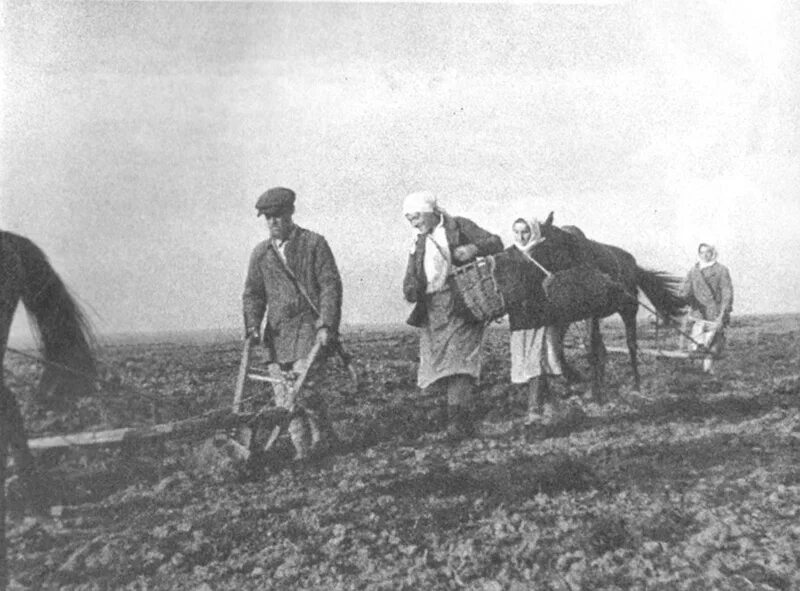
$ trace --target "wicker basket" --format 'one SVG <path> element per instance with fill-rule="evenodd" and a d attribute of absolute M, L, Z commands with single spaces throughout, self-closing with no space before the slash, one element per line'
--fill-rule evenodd
<path fill-rule="evenodd" d="M 459 298 L 470 313 L 476 320 L 487 322 L 501 317 L 506 314 L 506 307 L 504 299 L 498 288 L 494 275 L 494 257 L 478 257 L 474 262 L 453 269 L 452 279 Z"/>

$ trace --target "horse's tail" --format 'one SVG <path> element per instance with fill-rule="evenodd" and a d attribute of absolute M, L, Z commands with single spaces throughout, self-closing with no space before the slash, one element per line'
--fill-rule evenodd
<path fill-rule="evenodd" d="M 94 338 L 86 317 L 42 251 L 31 241 L 20 236 L 6 234 L 6 239 L 11 238 L 21 265 L 22 285 L 22 302 L 34 321 L 33 325 L 47 362 L 39 386 L 39 399 L 47 399 L 64 396 L 77 395 L 92 390 L 97 371 L 93 352 Z"/>
<path fill-rule="evenodd" d="M 644 293 L 659 313 L 671 320 L 673 320 L 682 315 L 686 306 L 685 300 L 681 297 L 680 292 L 682 278 L 663 272 L 649 270 L 636 266 L 636 284 Z"/>

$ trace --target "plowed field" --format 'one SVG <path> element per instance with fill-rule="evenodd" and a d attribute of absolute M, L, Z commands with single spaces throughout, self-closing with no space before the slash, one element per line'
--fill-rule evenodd
<path fill-rule="evenodd" d="M 23 493 L 14 476 L 8 482 L 11 589 L 484 589 L 610 590 L 615 589 L 800 589 L 800 327 L 797 316 L 735 318 L 717 377 L 704 376 L 692 362 L 642 357 L 643 391 L 633 393 L 626 355 L 609 355 L 606 404 L 596 405 L 587 397 L 588 383 L 571 390 L 556 381 L 555 390 L 569 401 L 565 418 L 553 427 L 528 429 L 522 425 L 525 393 L 509 383 L 508 332 L 500 327 L 488 330 L 480 395 L 483 417 L 479 437 L 452 444 L 441 433 L 441 399 L 415 388 L 417 337 L 412 330 L 362 330 L 345 333 L 344 344 L 355 357 L 362 384 L 356 393 L 336 359 L 314 385 L 326 394 L 342 445 L 328 456 L 300 467 L 289 462 L 290 445 L 282 438 L 271 455 L 253 459 L 246 471 L 227 456 L 223 434 L 119 448 L 78 448 L 37 454 L 47 479 L 51 517 L 34 517 L 23 510 Z M 240 341 L 109 344 L 100 349 L 104 381 L 97 395 L 81 399 L 67 412 L 25 407 L 31 437 L 165 422 L 202 414 L 230 404 L 241 350 Z M 8 354 L 9 385 L 26 401 L 39 370 L 34 362 Z M 576 347 L 568 355 L 588 375 L 584 352 Z M 606 343 L 621 343 L 619 329 L 608 325 Z M 257 386 L 249 391 L 252 406 L 265 401 Z"/>

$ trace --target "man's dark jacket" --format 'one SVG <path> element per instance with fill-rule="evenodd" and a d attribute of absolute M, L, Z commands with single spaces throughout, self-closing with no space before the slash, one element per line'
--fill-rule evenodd
<path fill-rule="evenodd" d="M 314 232 L 295 226 L 291 233 L 284 250 L 288 267 L 316 307 L 320 315 L 318 319 L 300 292 L 293 284 L 282 266 L 280 255 L 269 239 L 256 245 L 251 256 L 243 297 L 244 324 L 247 329 L 259 327 L 266 311 L 265 341 L 271 341 L 277 361 L 281 363 L 292 362 L 305 357 L 313 346 L 316 330 L 324 325 L 334 334 L 338 333 L 341 316 L 342 294 L 342 283 L 334 257 L 324 237 Z"/>

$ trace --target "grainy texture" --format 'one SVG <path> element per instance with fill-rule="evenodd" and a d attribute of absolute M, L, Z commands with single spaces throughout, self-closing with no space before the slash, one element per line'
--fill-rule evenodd
<path fill-rule="evenodd" d="M 586 265 L 582 265 L 575 268 L 555 273 L 544 280 L 543 285 L 546 296 L 548 324 L 577 321 L 594 315 L 603 316 L 610 310 L 614 309 L 614 304 L 622 297 L 621 286 L 613 283 L 609 277 L 598 269 Z"/>
<path fill-rule="evenodd" d="M 479 437 L 450 445 L 437 429 L 438 401 L 415 388 L 417 340 L 412 330 L 346 333 L 345 345 L 355 353 L 363 378 L 363 389 L 349 404 L 347 375 L 334 359 L 320 386 L 329 393 L 334 423 L 345 444 L 336 454 L 304 469 L 294 469 L 278 456 L 291 454 L 289 443 L 280 439 L 276 455 L 241 479 L 227 461 L 226 447 L 189 440 L 122 450 L 74 450 L 62 456 L 38 456 L 51 482 L 52 520 L 33 519 L 11 511 L 9 543 L 12 579 L 31 589 L 557 589 L 792 589 L 800 587 L 798 508 L 800 504 L 800 332 L 797 317 L 733 318 L 728 354 L 716 379 L 708 379 L 685 361 L 643 361 L 643 396 L 630 392 L 626 359 L 613 356 L 608 365 L 609 403 L 600 406 L 575 396 L 560 424 L 530 432 L 523 429 L 524 392 L 509 385 L 508 331 L 488 330 L 481 393 L 486 412 Z M 119 385 L 83 401 L 68 416 L 25 411 L 34 435 L 168 421 L 230 405 L 241 343 L 216 343 L 107 346 L 102 357 Z M 8 363 L 13 388 L 29 393 L 37 368 L 15 357 Z M 605 329 L 611 345 L 622 342 L 622 332 L 610 325 Z M 585 372 L 583 350 L 570 349 L 568 356 Z M 18 488 L 13 478 L 8 484 L 13 507 L 19 509 Z M 652 326 L 640 324 L 644 345 L 652 336 Z M 555 381 L 556 394 L 567 394 L 563 382 Z M 574 327 L 567 343 L 580 336 Z"/>

